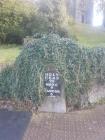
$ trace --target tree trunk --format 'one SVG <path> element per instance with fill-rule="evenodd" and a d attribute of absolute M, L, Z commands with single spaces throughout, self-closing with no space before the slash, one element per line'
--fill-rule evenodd
<path fill-rule="evenodd" d="M 103 16 L 103 27 L 105 27 L 105 9 L 104 7 Z"/>

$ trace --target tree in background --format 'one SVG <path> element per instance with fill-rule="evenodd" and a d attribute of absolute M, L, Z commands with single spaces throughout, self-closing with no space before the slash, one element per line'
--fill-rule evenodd
<path fill-rule="evenodd" d="M 68 16 L 67 12 L 66 1 L 64 0 L 39 0 L 38 4 L 39 10 L 40 15 L 44 17 L 49 22 L 48 27 L 49 25 L 48 30 L 50 32 L 55 32 L 53 33 L 57 32 L 63 35 L 64 34 L 68 35 L 66 33 L 68 26 Z"/>
<path fill-rule="evenodd" d="M 93 0 L 66 0 L 67 6 L 68 11 L 69 15 L 73 17 L 74 21 L 82 23 L 89 24 L 91 25 L 92 24 L 93 14 Z"/>
<path fill-rule="evenodd" d="M 30 30 L 33 30 L 28 28 L 29 27 L 31 22 L 32 16 L 36 14 L 36 8 L 32 3 L 28 2 L 24 2 L 24 0 L 2 0 L 0 3 L 0 42 L 3 43 L 7 42 L 8 43 L 22 43 L 23 36 L 24 38 L 27 34 L 30 35 L 31 35 Z"/>
<path fill-rule="evenodd" d="M 105 27 L 105 0 L 93 0 L 98 3 L 99 7 L 98 8 L 99 12 L 100 10 L 103 14 L 103 27 Z"/>
<path fill-rule="evenodd" d="M 15 31 L 15 33 L 19 32 L 19 25 L 21 21 L 21 18 L 17 10 L 17 6 L 20 6 L 19 3 L 15 2 L 17 1 L 9 0 L 2 0 L 2 4 L 0 8 L 0 40 L 1 42 L 5 42 L 7 39 L 10 33 L 14 33 Z"/>
<path fill-rule="evenodd" d="M 3 43 L 22 43 L 23 38 L 26 36 L 30 36 L 36 33 L 44 33 L 55 32 L 61 35 L 62 36 L 68 36 L 68 18 L 65 0 L 39 0 L 38 3 L 34 1 L 34 2 L 31 0 L 1 0 L 0 3 L 0 42 Z"/>
<path fill-rule="evenodd" d="M 82 0 L 81 2 L 80 0 L 79 7 L 79 11 L 81 15 L 81 22 L 84 23 L 85 23 L 85 19 L 86 11 L 86 3 L 87 1 L 86 0 Z"/>

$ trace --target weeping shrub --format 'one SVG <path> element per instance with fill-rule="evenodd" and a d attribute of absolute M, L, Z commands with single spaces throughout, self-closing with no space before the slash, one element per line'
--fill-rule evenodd
<path fill-rule="evenodd" d="M 12 67 L 11 66 L 7 66 L 0 74 L 0 98 L 7 99 L 11 98 L 11 93 L 12 79 Z"/>
<path fill-rule="evenodd" d="M 54 65 L 56 69 L 60 72 L 62 77 L 64 80 L 65 91 L 65 95 L 67 100 L 67 103 L 71 105 L 80 105 L 81 100 L 80 99 L 81 95 L 83 95 L 87 94 L 92 81 L 96 80 L 97 81 L 101 81 L 103 84 L 105 81 L 105 50 L 104 48 L 100 48 L 90 49 L 83 48 L 77 44 L 72 40 L 68 38 L 60 38 L 58 35 L 54 34 L 51 34 L 47 35 L 43 35 L 41 38 L 35 39 L 30 43 L 26 44 L 18 58 L 17 58 L 13 68 L 12 67 L 12 72 L 10 69 L 10 73 L 6 73 L 5 71 L 5 76 L 3 76 L 4 71 L 1 76 L 6 78 L 5 79 L 1 78 L 1 92 L 0 90 L 2 96 L 8 95 L 13 97 L 14 98 L 22 100 L 32 100 L 35 104 L 39 104 L 44 97 L 43 88 L 43 73 L 48 65 Z M 5 86 L 8 85 L 9 90 L 4 89 L 3 87 L 7 87 Z M 8 81 L 7 83 L 8 79 L 12 79 L 9 82 Z"/>

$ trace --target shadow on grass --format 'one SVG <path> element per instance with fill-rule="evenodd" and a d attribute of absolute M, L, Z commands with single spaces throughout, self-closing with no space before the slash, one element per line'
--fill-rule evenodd
<path fill-rule="evenodd" d="M 10 112 L 2 110 L 0 110 L 0 140 L 23 140 L 23 138 L 29 124 L 32 114 L 28 112 Z"/>

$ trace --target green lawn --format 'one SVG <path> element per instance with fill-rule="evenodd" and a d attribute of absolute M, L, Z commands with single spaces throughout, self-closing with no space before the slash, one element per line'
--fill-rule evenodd
<path fill-rule="evenodd" d="M 85 46 L 90 47 L 105 46 L 105 29 L 104 29 L 97 27 L 93 27 L 88 25 L 82 24 L 72 24 L 74 25 L 70 25 L 70 30 L 74 36 L 75 36 L 79 43 Z"/>
<path fill-rule="evenodd" d="M 0 63 L 4 63 L 13 62 L 19 54 L 21 50 L 21 46 L 13 45 L 0 45 Z"/>

